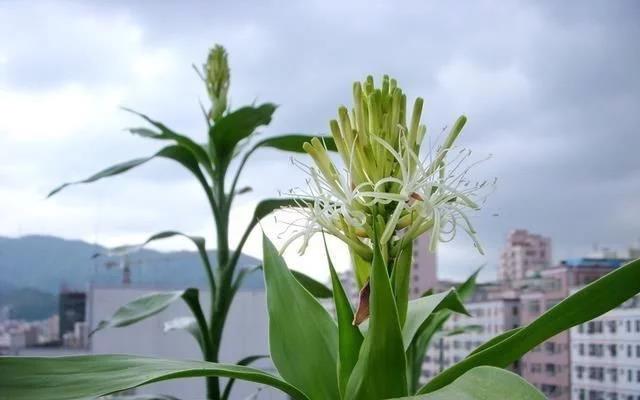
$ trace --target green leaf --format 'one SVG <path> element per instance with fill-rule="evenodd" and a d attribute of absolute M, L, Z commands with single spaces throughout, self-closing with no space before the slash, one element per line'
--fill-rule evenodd
<path fill-rule="evenodd" d="M 346 387 L 345 400 L 374 400 L 407 395 L 406 361 L 397 309 L 386 266 L 383 260 L 377 241 L 374 245 L 374 251 L 370 281 L 370 314 L 368 331 L 360 350 L 359 357 Z"/>
<path fill-rule="evenodd" d="M 239 142 L 249 136 L 260 126 L 267 125 L 271 122 L 272 114 L 275 112 L 276 106 L 270 103 L 266 103 L 257 107 L 247 106 L 225 115 L 216 121 L 209 131 L 210 143 L 210 153 L 215 156 L 216 162 L 222 169 L 226 169 L 234 153 L 234 149 Z"/>
<path fill-rule="evenodd" d="M 604 314 L 640 292 L 640 259 L 622 266 L 578 291 L 553 307 L 531 323 L 500 342 L 461 361 L 435 377 L 428 383 L 420 389 L 420 393 L 428 393 L 447 385 L 470 369 L 480 365 L 487 365 L 499 367 L 505 367 L 520 358 L 526 353 L 536 346 L 559 333 Z"/>
<path fill-rule="evenodd" d="M 212 293 L 215 293 L 216 288 L 215 283 L 215 279 L 212 272 L 213 270 L 206 248 L 206 242 L 203 237 L 187 235 L 177 231 L 162 231 L 151 236 L 141 244 L 133 245 L 126 245 L 120 246 L 110 249 L 106 255 L 111 256 L 123 256 L 140 250 L 149 243 L 153 241 L 160 240 L 177 236 L 181 236 L 190 240 L 196 247 L 204 267 Z"/>
<path fill-rule="evenodd" d="M 412 392 L 418 391 L 419 386 L 419 380 L 422 370 L 422 366 L 425 354 L 434 334 L 438 332 L 450 317 L 452 311 L 446 310 L 442 310 L 437 312 L 424 323 L 415 337 L 407 352 L 408 362 L 409 387 Z M 464 301 L 468 300 L 472 295 L 475 290 L 476 280 L 481 268 L 479 268 L 464 282 L 460 285 L 456 289 L 460 298 Z M 434 290 L 429 290 L 423 296 L 431 295 Z"/>
<path fill-rule="evenodd" d="M 179 378 L 216 376 L 240 379 L 267 385 L 278 389 L 290 395 L 295 399 L 308 400 L 306 396 L 293 386 L 280 378 L 260 370 L 249 367 L 200 361 L 182 361 L 123 355 L 94 355 L 86 356 L 46 358 L 32 357 L 0 357 L 0 399 L 21 400 L 45 399 L 50 400 L 70 400 L 92 398 L 155 382 Z"/>
<path fill-rule="evenodd" d="M 410 278 L 412 266 L 412 253 L 413 243 L 409 243 L 400 253 L 395 260 L 391 280 L 394 290 L 400 323 L 401 327 L 404 326 L 406 318 L 409 299 Z"/>
<path fill-rule="evenodd" d="M 455 289 L 449 289 L 448 291 L 433 295 L 424 297 L 409 301 L 407 314 L 407 318 L 402 330 L 403 341 L 405 349 L 407 349 L 420 329 L 427 323 L 428 319 L 432 314 L 445 309 L 464 314 L 468 314 Z"/>
<path fill-rule="evenodd" d="M 465 373 L 448 386 L 429 394 L 406 397 L 398 400 L 511 400 L 546 400 L 545 396 L 541 393 L 532 385 L 514 373 L 496 367 L 481 366 L 483 367 L 477 367 Z"/>
<path fill-rule="evenodd" d="M 72 185 L 82 184 L 94 182 L 101 179 L 121 174 L 141 165 L 155 158 L 166 158 L 171 159 L 179 163 L 193 173 L 196 177 L 205 191 L 211 203 L 214 203 L 212 193 L 208 183 L 201 171 L 196 160 L 192 154 L 182 146 L 171 145 L 162 149 L 150 157 L 140 158 L 117 164 L 103 170 L 83 180 L 65 183 L 51 191 L 47 197 L 51 197 L 65 188 Z"/>
<path fill-rule="evenodd" d="M 469 354 L 465 357 L 467 358 L 477 353 L 495 345 L 499 343 L 521 330 L 523 328 L 519 327 L 504 332 L 490 339 L 476 348 Z"/>
<path fill-rule="evenodd" d="M 332 290 L 330 289 L 322 283 L 299 271 L 291 269 L 292 274 L 301 285 L 311 293 L 314 297 L 323 299 L 327 298 L 331 298 L 333 295 Z"/>
<path fill-rule="evenodd" d="M 233 255 L 230 265 L 235 265 L 241 254 L 242 249 L 245 243 L 253 229 L 259 222 L 262 219 L 271 213 L 283 207 L 307 207 L 312 203 L 310 199 L 300 198 L 281 198 L 279 199 L 266 199 L 259 202 L 255 208 L 253 217 L 245 230 Z"/>
<path fill-rule="evenodd" d="M 132 133 L 144 137 L 163 140 L 172 140 L 193 154 L 197 161 L 209 172 L 210 176 L 213 176 L 212 163 L 205 149 L 200 145 L 187 136 L 177 133 L 170 129 L 162 123 L 154 120 L 150 118 L 146 115 L 124 107 L 124 110 L 130 112 L 139 116 L 161 131 L 159 133 L 145 128 L 132 128 L 128 130 Z"/>
<path fill-rule="evenodd" d="M 184 316 L 182 317 L 178 317 L 171 320 L 165 322 L 164 325 L 163 330 L 165 333 L 177 330 L 183 330 L 191 334 L 195 338 L 198 343 L 200 348 L 205 355 L 206 350 L 202 335 L 196 318 L 189 316 Z"/>
<path fill-rule="evenodd" d="M 438 335 L 438 337 L 449 337 L 456 336 L 462 334 L 482 331 L 483 328 L 482 325 L 467 325 L 448 330 L 441 330 Z"/>
<path fill-rule="evenodd" d="M 130 325 L 154 315 L 164 310 L 175 301 L 183 298 L 188 293 L 190 289 L 179 291 L 159 292 L 148 294 L 140 297 L 118 308 L 110 319 L 100 321 L 97 326 L 92 332 L 92 334 L 99 330 L 115 327 L 122 327 Z"/>
<path fill-rule="evenodd" d="M 338 376 L 341 398 L 343 398 L 349 378 L 357 362 L 360 349 L 363 341 L 363 337 L 359 329 L 352 322 L 354 318 L 353 310 L 348 297 L 333 265 L 325 241 L 325 249 L 331 276 L 334 304 L 335 304 L 339 335 L 339 349 Z"/>
<path fill-rule="evenodd" d="M 158 394 L 135 394 L 133 395 L 118 395 L 111 400 L 181 400 L 173 396 Z"/>
<path fill-rule="evenodd" d="M 354 251 L 350 249 L 350 253 L 352 261 L 352 265 L 354 270 L 354 274 L 359 288 L 362 289 L 368 281 L 370 273 L 371 267 L 371 263 L 365 260 L 361 257 Z"/>
<path fill-rule="evenodd" d="M 246 366 L 252 364 L 252 363 L 261 359 L 269 358 L 269 355 L 253 355 L 244 358 L 238 361 L 236 365 Z M 228 399 L 236 379 L 232 378 L 226 383 L 221 399 L 226 400 Z"/>
<path fill-rule="evenodd" d="M 279 373 L 285 380 L 299 389 L 312 399 L 338 399 L 339 395 L 336 369 L 337 361 L 338 335 L 336 324 L 324 308 L 293 276 L 275 247 L 263 234 L 263 258 L 269 320 L 269 340 L 271 357 Z"/>
<path fill-rule="evenodd" d="M 319 136 L 296 134 L 288 134 L 290 135 L 285 135 L 266 138 L 255 144 L 254 148 L 249 152 L 251 152 L 260 147 L 269 147 L 285 151 L 304 153 L 304 151 L 302 147 L 305 142 L 309 142 L 312 138 L 317 137 L 323 142 L 327 150 L 332 151 L 337 151 L 337 149 L 333 138 L 329 136 Z"/>

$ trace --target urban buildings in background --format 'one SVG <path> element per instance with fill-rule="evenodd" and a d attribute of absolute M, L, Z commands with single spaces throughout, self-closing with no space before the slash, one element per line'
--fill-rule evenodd
<path fill-rule="evenodd" d="M 640 296 L 636 296 L 619 307 L 600 317 L 571 329 L 569 333 L 571 369 L 571 400 L 603 399 L 630 400 L 640 400 Z"/>
<path fill-rule="evenodd" d="M 452 336 L 441 335 L 432 344 L 423 363 L 422 381 L 426 382 L 435 374 L 461 360 L 475 348 L 500 333 L 529 323 L 575 291 L 622 265 L 629 260 L 640 256 L 640 246 L 631 248 L 623 254 L 606 248 L 600 248 L 582 258 L 566 260 L 554 265 L 551 259 L 551 242 L 549 238 L 522 230 L 514 230 L 508 235 L 505 247 L 501 255 L 497 282 L 478 284 L 475 295 L 465 304 L 471 316 L 453 315 L 444 327 L 445 332 L 457 330 L 463 333 Z M 558 400 L 640 400 L 640 312 L 637 298 L 591 322 L 562 333 L 535 348 L 513 365 L 512 369 L 540 389 L 548 398 Z M 439 289 L 451 287 L 455 283 L 439 282 Z M 474 329 L 460 330 L 465 327 Z"/>
<path fill-rule="evenodd" d="M 530 233 L 522 228 L 509 233 L 505 247 L 501 253 L 498 274 L 498 280 L 504 282 L 517 282 L 533 276 L 551 265 L 551 239 L 540 235 Z"/>
<path fill-rule="evenodd" d="M 584 257 L 552 263 L 550 238 L 516 229 L 509 234 L 499 261 L 498 280 L 479 284 L 473 297 L 465 304 L 471 316 L 454 314 L 444 326 L 444 334 L 435 337 L 424 359 L 421 379 L 423 383 L 439 372 L 460 361 L 481 344 L 507 330 L 526 325 L 573 292 L 620 266 L 628 260 L 640 257 L 640 245 L 631 248 L 623 254 L 607 248 L 598 248 Z M 88 333 L 102 319 L 108 318 L 120 305 L 140 295 L 167 288 L 129 286 L 118 287 L 92 286 L 85 292 L 62 290 L 59 296 L 59 313 L 45 320 L 33 322 L 10 320 L 11 310 L 5 306 L 0 311 L 0 354 L 14 354 L 38 356 L 115 352 L 166 357 L 199 358 L 197 346 L 188 335 L 181 335 L 177 332 L 164 332 L 166 321 L 188 315 L 188 310 L 181 304 L 172 305 L 164 312 L 128 328 L 103 330 L 88 340 Z M 528 353 L 510 367 L 554 400 L 640 400 L 640 296 L 598 318 L 557 335 Z M 263 354 L 267 352 L 267 323 L 264 287 L 259 278 L 240 291 L 229 316 L 227 331 L 235 334 L 225 336 L 223 360 L 231 362 L 248 354 Z M 430 289 L 440 291 L 456 285 L 452 282 L 437 280 L 437 255 L 428 251 L 429 238 L 425 234 L 414 243 L 410 295 L 415 299 Z M 136 394 L 156 392 L 198 396 L 205 386 L 178 380 L 137 389 Z M 358 298 L 358 287 L 350 270 L 340 274 L 340 279 L 355 304 Z M 260 398 L 280 398 L 279 394 L 263 391 Z M 256 387 L 239 388 L 247 395 Z M 446 332 L 460 332 L 449 337 Z M 272 368 L 271 364 L 263 364 L 263 368 Z M 327 308 L 332 308 L 332 302 L 327 302 Z"/>
<path fill-rule="evenodd" d="M 86 293 L 62 289 L 59 294 L 58 301 L 58 313 L 44 320 L 34 321 L 13 320 L 9 318 L 9 310 L 0 310 L 0 355 L 15 354 L 24 354 L 25 349 L 33 350 L 54 349 L 75 350 L 82 351 L 88 348 L 89 327 L 86 321 Z"/>

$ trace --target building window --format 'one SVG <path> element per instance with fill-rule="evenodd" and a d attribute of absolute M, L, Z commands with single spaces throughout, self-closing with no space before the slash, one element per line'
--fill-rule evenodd
<path fill-rule="evenodd" d="M 598 333 L 602 333 L 603 331 L 603 322 L 601 321 L 592 321 L 588 323 L 587 328 L 587 333 L 592 334 Z"/>
<path fill-rule="evenodd" d="M 632 321 L 628 320 L 626 322 L 626 328 L 628 333 L 632 332 L 631 331 L 631 322 Z"/>
<path fill-rule="evenodd" d="M 584 354 L 584 344 L 582 343 L 581 342 L 578 346 L 579 355 L 583 356 Z"/>
<path fill-rule="evenodd" d="M 631 358 L 632 356 L 632 347 L 633 346 L 629 345 L 627 347 L 627 357 Z"/>
<path fill-rule="evenodd" d="M 549 354 L 553 354 L 558 351 L 554 342 L 545 342 L 544 345 L 545 351 Z"/>
<path fill-rule="evenodd" d="M 602 357 L 604 354 L 604 348 L 603 344 L 589 344 L 589 355 L 591 356 Z"/>
<path fill-rule="evenodd" d="M 610 333 L 616 333 L 617 327 L 616 321 L 608 321 L 607 324 Z"/>
<path fill-rule="evenodd" d="M 635 323 L 635 328 L 636 332 L 640 332 L 640 320 L 636 320 Z"/>
<path fill-rule="evenodd" d="M 528 311 L 531 313 L 536 314 L 540 312 L 540 302 L 537 300 L 532 300 L 528 302 Z"/>
<path fill-rule="evenodd" d="M 602 382 L 604 379 L 604 369 L 601 367 L 589 367 L 589 379 L 598 381 Z"/>
<path fill-rule="evenodd" d="M 546 301 L 546 308 L 547 310 L 551 308 L 557 304 L 562 300 L 560 299 L 551 299 Z"/>
<path fill-rule="evenodd" d="M 615 358 L 617 355 L 617 347 L 615 344 L 611 344 L 607 346 L 608 349 L 611 357 Z"/>
<path fill-rule="evenodd" d="M 556 372 L 556 365 L 551 363 L 547 363 L 546 365 L 545 363 L 545 373 L 548 375 L 555 376 Z"/>

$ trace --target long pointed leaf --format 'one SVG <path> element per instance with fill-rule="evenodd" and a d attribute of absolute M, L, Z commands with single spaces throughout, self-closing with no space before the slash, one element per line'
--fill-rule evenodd
<path fill-rule="evenodd" d="M 165 333 L 178 330 L 182 330 L 187 332 L 191 334 L 198 343 L 201 350 L 206 355 L 206 350 L 204 342 L 204 339 L 197 321 L 196 318 L 188 316 L 184 316 L 182 317 L 178 317 L 171 320 L 165 322 L 164 325 L 163 330 Z"/>
<path fill-rule="evenodd" d="M 448 291 L 410 301 L 408 305 L 407 317 L 402 333 L 405 350 L 407 349 L 422 326 L 424 326 L 428 319 L 432 314 L 441 310 L 448 310 L 469 315 L 461 301 L 455 289 L 450 289 Z"/>
<path fill-rule="evenodd" d="M 338 375 L 340 393 L 343 398 L 348 380 L 357 362 L 360 349 L 363 341 L 363 337 L 358 327 L 353 324 L 353 310 L 351 304 L 332 263 L 325 243 L 325 249 L 331 276 L 333 292 L 333 296 L 336 312 L 339 334 L 339 352 Z"/>
<path fill-rule="evenodd" d="M 187 150 L 183 146 L 172 145 L 163 148 L 152 156 L 132 160 L 117 164 L 107 168 L 83 180 L 65 183 L 59 186 L 50 192 L 47 197 L 51 197 L 67 187 L 73 185 L 89 183 L 105 178 L 121 174 L 141 165 L 155 158 L 167 158 L 176 161 L 186 168 L 195 175 L 205 192 L 211 204 L 214 203 L 212 192 L 206 179 L 199 167 L 196 158 Z"/>
<path fill-rule="evenodd" d="M 172 140 L 192 153 L 196 159 L 213 178 L 212 162 L 205 149 L 200 145 L 187 136 L 175 132 L 162 123 L 152 119 L 146 115 L 130 109 L 124 108 L 127 111 L 137 115 L 142 118 L 155 127 L 160 130 L 160 133 L 143 128 L 135 128 L 129 129 L 130 133 L 150 138 L 164 140 Z"/>
<path fill-rule="evenodd" d="M 281 390 L 296 399 L 309 400 L 306 396 L 292 385 L 277 377 L 260 370 L 249 367 L 200 361 L 182 361 L 123 355 L 94 355 L 86 356 L 47 358 L 17 357 L 0 357 L 0 400 L 32 400 L 36 399 L 59 400 L 71 400 L 92 398 L 164 380 L 180 378 L 217 376 L 240 379 L 267 385 Z"/>
<path fill-rule="evenodd" d="M 275 104 L 267 103 L 256 107 L 249 106 L 241 108 L 226 115 L 217 120 L 211 128 L 209 132 L 210 154 L 215 155 L 216 165 L 224 170 L 228 165 L 234 153 L 234 149 L 239 142 L 249 136 L 260 126 L 269 124 L 276 108 Z"/>
<path fill-rule="evenodd" d="M 370 314 L 368 331 L 360 350 L 359 357 L 346 387 L 345 400 L 374 400 L 407 395 L 406 364 L 405 355 L 397 309 L 386 266 L 383 261 L 378 242 L 374 244 L 374 253 L 370 281 Z"/>
<path fill-rule="evenodd" d="M 394 288 L 394 292 L 398 309 L 399 320 L 402 328 L 405 323 L 409 298 L 410 279 L 412 264 L 413 244 L 411 243 L 405 247 L 397 257 L 394 264 L 391 281 Z"/>
<path fill-rule="evenodd" d="M 266 355 L 253 355 L 244 358 L 238 361 L 236 365 L 246 366 L 252 364 L 252 363 L 261 359 L 270 358 Z M 228 381 L 221 397 L 222 400 L 226 400 L 228 399 L 235 382 L 235 378 L 230 378 Z"/>
<path fill-rule="evenodd" d="M 504 332 L 490 339 L 473 350 L 468 354 L 466 358 L 467 358 L 477 353 L 495 345 L 499 343 L 513 335 L 523 328 L 519 327 Z"/>
<path fill-rule="evenodd" d="M 280 198 L 278 199 L 266 199 L 259 202 L 256 207 L 252 218 L 244 232 L 234 253 L 230 265 L 235 265 L 235 264 L 240 256 L 242 249 L 245 243 L 253 229 L 260 221 L 262 219 L 273 212 L 281 208 L 288 207 L 307 207 L 312 204 L 310 199 L 292 198 Z"/>
<path fill-rule="evenodd" d="M 407 397 L 394 400 L 515 400 L 545 400 L 545 396 L 541 393 L 532 385 L 514 373 L 499 368 L 482 366 L 472 369 L 457 379 L 449 385 L 437 391 L 427 394 Z"/>
<path fill-rule="evenodd" d="M 135 245 L 126 245 L 120 246 L 110 249 L 106 255 L 111 256 L 121 256 L 133 253 L 140 250 L 149 243 L 158 240 L 169 238 L 176 236 L 181 236 L 186 238 L 193 242 L 197 249 L 205 270 L 209 283 L 210 288 L 214 293 L 216 289 L 215 283 L 215 279 L 212 272 L 213 270 L 206 248 L 206 242 L 203 237 L 187 235 L 181 232 L 175 231 L 163 231 L 153 235 L 146 239 L 143 243 Z"/>
<path fill-rule="evenodd" d="M 329 136 L 320 136 L 296 134 L 285 135 L 266 138 L 255 144 L 255 145 L 251 152 L 260 147 L 269 147 L 285 151 L 303 153 L 303 144 L 309 141 L 315 137 L 318 137 L 324 144 L 326 149 L 330 151 L 337 151 L 337 149 L 333 138 Z"/>
<path fill-rule="evenodd" d="M 337 326 L 326 310 L 293 276 L 275 246 L 263 234 L 263 256 L 269 318 L 269 340 L 271 357 L 281 376 L 288 382 L 297 387 L 312 399 L 339 399 L 336 365 L 337 361 L 338 339 Z"/>
<path fill-rule="evenodd" d="M 412 392 L 418 391 L 419 385 L 419 380 L 422 370 L 422 366 L 427 348 L 434 334 L 439 331 L 449 318 L 452 312 L 448 310 L 441 310 L 434 314 L 420 329 L 407 352 L 408 362 L 409 387 Z M 475 290 L 476 278 L 482 268 L 479 268 L 464 282 L 456 288 L 460 298 L 464 301 L 468 300 L 472 295 Z"/>
<path fill-rule="evenodd" d="M 110 319 L 100 321 L 97 326 L 92 332 L 92 334 L 100 330 L 107 328 L 124 327 L 135 323 L 157 314 L 165 309 L 174 302 L 179 299 L 183 299 L 189 291 L 189 289 L 180 291 L 160 292 L 148 294 L 140 297 L 118 308 Z"/>
<path fill-rule="evenodd" d="M 559 333 L 579 324 L 586 322 L 603 314 L 619 305 L 640 292 L 640 259 L 622 266 L 571 295 L 547 311 L 541 316 L 506 339 L 456 364 L 435 377 L 420 389 L 419 393 L 427 393 L 438 389 L 450 383 L 465 372 L 477 366 L 486 365 L 501 367 L 505 367 L 520 358 L 526 353 L 536 346 Z"/>
<path fill-rule="evenodd" d="M 291 269 L 292 274 L 301 285 L 311 293 L 314 297 L 322 299 L 331 298 L 333 295 L 332 290 L 330 289 L 322 283 L 299 271 Z"/>

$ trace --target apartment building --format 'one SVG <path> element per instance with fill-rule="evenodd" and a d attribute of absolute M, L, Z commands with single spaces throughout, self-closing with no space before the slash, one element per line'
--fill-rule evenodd
<path fill-rule="evenodd" d="M 431 345 L 427 352 L 423 365 L 421 378 L 424 383 L 441 371 L 462 360 L 475 348 L 504 331 L 518 327 L 520 323 L 520 301 L 516 298 L 492 298 L 491 294 L 487 293 L 484 287 L 480 286 L 473 299 L 465 305 L 471 316 L 453 314 L 443 328 L 443 334 L 433 340 Z M 452 332 L 465 326 L 470 330 L 451 336 L 446 336 L 446 332 Z M 517 364 L 512 367 L 517 373 L 519 369 Z"/>
<path fill-rule="evenodd" d="M 542 270 L 539 278 L 528 280 L 520 287 L 521 315 L 521 321 L 523 325 L 527 324 L 537 318 L 547 310 L 568 296 L 572 288 L 581 287 L 595 280 L 621 265 L 626 260 L 620 259 L 608 259 L 581 258 L 563 261 L 560 265 Z M 521 376 L 540 389 L 548 398 L 556 400 L 571 400 L 571 377 L 570 336 L 569 332 L 563 332 L 540 345 L 525 355 L 521 361 Z"/>
<path fill-rule="evenodd" d="M 587 323 L 575 327 L 570 330 L 571 390 L 571 400 L 640 400 L 640 296 L 636 296 L 619 307 Z"/>
<path fill-rule="evenodd" d="M 551 266 L 551 239 L 537 234 L 533 234 L 523 229 L 518 229 L 510 232 L 507 238 L 507 241 L 500 257 L 500 264 L 498 274 L 498 279 L 503 282 L 517 282 L 524 279 L 532 277 L 545 268 Z"/>

